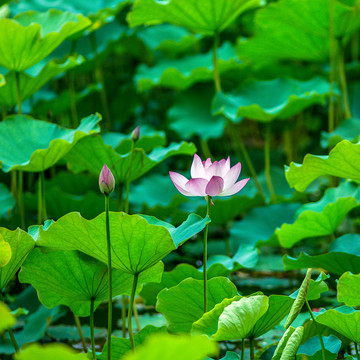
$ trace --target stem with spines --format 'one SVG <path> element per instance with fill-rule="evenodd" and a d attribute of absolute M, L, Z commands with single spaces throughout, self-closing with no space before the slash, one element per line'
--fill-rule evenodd
<path fill-rule="evenodd" d="M 208 312 L 207 311 L 207 248 L 208 228 L 208 224 L 206 224 L 204 231 L 204 237 L 203 264 L 203 269 L 204 289 L 204 313 Z M 211 215 L 210 214 L 211 198 L 210 196 L 206 196 L 207 206 L 207 216 Z"/>

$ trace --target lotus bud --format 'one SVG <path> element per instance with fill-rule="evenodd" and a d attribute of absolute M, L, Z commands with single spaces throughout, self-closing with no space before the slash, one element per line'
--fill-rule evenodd
<path fill-rule="evenodd" d="M 134 142 L 138 140 L 140 136 L 140 126 L 137 126 L 133 131 L 131 135 L 131 138 Z"/>
<path fill-rule="evenodd" d="M 115 179 L 112 173 L 106 164 L 104 164 L 99 177 L 99 187 L 101 192 L 107 196 L 115 189 Z"/>

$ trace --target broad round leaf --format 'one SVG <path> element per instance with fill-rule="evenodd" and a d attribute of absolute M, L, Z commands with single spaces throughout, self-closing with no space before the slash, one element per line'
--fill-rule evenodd
<path fill-rule="evenodd" d="M 63 128 L 55 124 L 34 119 L 29 116 L 23 115 L 14 115 L 7 118 L 0 123 L 0 163 L 4 172 L 8 172 L 12 170 L 18 170 L 34 172 L 44 171 L 54 165 L 59 160 L 82 138 L 88 135 L 101 131 L 98 124 L 101 119 L 100 114 L 95 114 L 82 119 L 81 123 L 78 128 L 74 130 Z"/>
<path fill-rule="evenodd" d="M 195 32 L 199 32 L 203 34 L 210 35 L 222 31 L 229 25 L 242 13 L 249 9 L 260 6 L 261 2 L 258 0 L 202 0 L 201 7 L 197 0 L 173 0 L 162 3 L 154 0 L 137 0 L 132 11 L 128 15 L 128 21 L 131 27 L 142 25 L 150 25 L 162 23 L 171 23 L 177 25 L 183 26 Z"/>
<path fill-rule="evenodd" d="M 169 330 L 176 333 L 183 332 L 189 332 L 194 322 L 201 318 L 204 312 L 204 292 L 203 281 L 187 278 L 174 287 L 162 290 L 158 295 L 157 299 L 156 309 L 164 315 L 169 325 Z M 214 308 L 216 304 L 220 303 L 226 298 L 233 298 L 237 293 L 235 285 L 228 279 L 224 277 L 216 277 L 208 280 L 208 311 Z"/>
<path fill-rule="evenodd" d="M 347 306 L 351 306 L 355 307 L 360 306 L 360 300 L 359 296 L 360 290 L 360 274 L 355 275 L 348 272 L 341 276 L 337 285 L 337 298 L 339 302 L 344 302 Z"/>
<path fill-rule="evenodd" d="M 31 67 L 46 57 L 68 37 L 86 28 L 91 24 L 90 20 L 80 14 L 77 15 L 52 9 L 42 13 L 30 11 L 20 14 L 13 19 L 0 19 L 0 66 L 18 72 L 23 71 Z"/>
<path fill-rule="evenodd" d="M 11 231 L 5 228 L 0 228 L 0 235 L 4 239 L 6 243 L 10 244 L 11 250 L 12 255 L 9 261 L 4 267 L 0 267 L 0 289 L 3 289 L 13 277 L 24 261 L 29 252 L 32 250 L 35 245 L 34 239 L 27 233 L 19 228 L 13 231 Z"/>
<path fill-rule="evenodd" d="M 12 327 L 16 322 L 14 315 L 12 315 L 8 307 L 5 303 L 1 302 L 0 303 L 0 316 L 1 320 L 0 327 L 0 333 L 1 333 L 5 330 Z"/>
<path fill-rule="evenodd" d="M 11 258 L 12 254 L 11 248 L 9 243 L 5 241 L 1 234 L 0 235 L 0 268 L 5 267 L 3 266 L 7 265 Z"/>

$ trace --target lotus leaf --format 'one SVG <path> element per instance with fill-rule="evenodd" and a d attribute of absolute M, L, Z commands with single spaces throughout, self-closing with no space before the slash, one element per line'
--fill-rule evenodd
<path fill-rule="evenodd" d="M 355 307 L 360 306 L 360 301 L 359 297 L 360 289 L 360 274 L 351 274 L 350 272 L 346 272 L 341 276 L 337 285 L 337 297 L 339 302 L 344 302 L 347 306 L 351 306 Z"/>

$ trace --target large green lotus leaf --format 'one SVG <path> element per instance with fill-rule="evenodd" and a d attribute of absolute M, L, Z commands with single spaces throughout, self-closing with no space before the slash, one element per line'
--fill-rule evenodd
<path fill-rule="evenodd" d="M 237 301 L 235 301 L 226 307 L 219 317 L 218 326 L 216 333 L 212 335 L 211 339 L 218 341 L 235 340 L 243 339 L 248 337 L 256 323 L 266 312 L 269 306 L 269 298 L 263 295 L 256 295 L 249 297 L 244 297 Z"/>
<path fill-rule="evenodd" d="M 110 146 L 105 144 L 103 140 L 100 136 L 93 136 L 79 142 L 67 155 L 65 159 L 68 163 L 69 168 L 76 173 L 87 170 L 94 174 L 99 174 L 105 162 L 109 166 L 114 175 L 117 182 L 125 182 L 128 177 L 130 165 L 130 153 L 122 155 Z M 155 148 L 150 154 L 146 154 L 142 149 L 136 149 L 133 157 L 133 161 L 131 169 L 131 181 L 135 180 L 163 161 L 172 156 L 177 155 L 193 155 L 196 150 L 195 144 L 184 142 L 179 143 L 171 143 L 167 148 L 159 147 Z"/>
<path fill-rule="evenodd" d="M 34 172 L 44 171 L 52 166 L 59 160 L 82 138 L 100 131 L 98 123 L 101 119 L 100 114 L 94 114 L 82 119 L 81 123 L 77 129 L 67 129 L 51 123 L 34 119 L 29 116 L 23 115 L 14 115 L 7 118 L 0 123 L 0 163 L 4 172 L 8 172 L 12 170 L 20 170 Z"/>
<path fill-rule="evenodd" d="M 140 91 L 146 91 L 156 86 L 160 86 L 180 90 L 184 90 L 192 86 L 194 83 L 210 81 L 213 79 L 213 71 L 212 50 L 204 54 L 198 54 L 177 59 L 164 59 L 159 61 L 152 68 L 145 65 L 140 65 L 135 76 L 135 81 Z M 218 50 L 218 64 L 220 74 L 239 67 L 239 61 L 231 44 L 226 41 Z"/>
<path fill-rule="evenodd" d="M 283 261 L 286 271 L 290 270 L 306 268 L 321 268 L 336 275 L 340 275 L 347 271 L 354 273 L 360 273 L 360 235 L 356 234 L 347 234 L 338 238 L 332 243 L 330 244 L 329 253 L 312 256 L 302 252 L 297 259 L 286 255 L 283 257 Z"/>
<path fill-rule="evenodd" d="M 71 13 L 51 9 L 46 12 L 42 13 L 30 11 L 20 14 L 13 19 L 0 19 L 0 66 L 18 72 L 23 71 L 31 67 L 46 57 L 68 37 L 87 28 L 91 23 L 89 19 L 80 14 L 76 15 Z"/>
<path fill-rule="evenodd" d="M 36 65 L 26 71 L 19 74 L 20 80 L 20 92 L 22 101 L 26 100 L 52 79 L 64 72 L 81 64 L 84 60 L 84 58 L 80 56 L 71 56 L 64 60 L 52 60 L 45 65 L 41 64 Z M 16 81 L 16 71 L 10 71 L 5 75 L 6 85 L 0 89 L 0 106 L 9 107 L 15 106 L 17 104 Z"/>
<path fill-rule="evenodd" d="M 360 143 L 353 144 L 353 143 L 347 140 L 343 140 L 336 145 L 330 152 L 328 156 L 319 156 L 308 154 L 305 156 L 302 164 L 292 162 L 289 167 L 286 168 L 286 177 L 289 185 L 299 191 L 303 191 L 317 178 L 324 175 L 329 175 L 360 181 Z"/>
<path fill-rule="evenodd" d="M 42 345 L 36 344 L 32 344 L 23 349 L 19 352 L 15 354 L 14 359 L 17 360 L 32 360 L 36 359 L 49 360 L 87 360 L 87 355 L 83 353 L 78 353 L 72 348 L 63 344 L 57 343 L 51 343 L 53 344 Z"/>
<path fill-rule="evenodd" d="M 24 261 L 29 252 L 32 250 L 35 245 L 34 239 L 27 233 L 19 228 L 13 231 L 11 231 L 5 228 L 0 228 L 0 234 L 5 241 L 10 244 L 11 250 L 12 255 L 9 262 L 4 267 L 0 267 L 0 289 L 3 289 L 13 277 Z"/>
<path fill-rule="evenodd" d="M 231 228 L 230 233 L 230 241 L 233 248 L 237 248 L 238 244 L 245 243 L 254 246 L 261 246 L 263 243 L 278 244 L 278 240 L 276 235 L 274 235 L 276 228 L 281 226 L 284 223 L 290 222 L 294 221 L 296 212 L 301 205 L 297 203 L 282 203 L 280 204 L 271 205 L 264 207 L 258 207 L 251 210 L 245 215 L 241 221 L 236 221 Z"/>
<path fill-rule="evenodd" d="M 238 54 L 242 57 L 252 60 L 257 63 L 260 61 L 265 62 L 273 62 L 277 59 L 286 59 L 316 61 L 324 62 L 329 56 L 329 0 L 320 0 L 316 1 L 308 0 L 287 0 L 273 3 L 257 12 L 255 19 L 255 35 L 247 41 L 239 43 Z M 336 39 L 348 38 L 360 25 L 359 9 L 354 0 L 350 2 L 353 6 L 348 6 L 344 2 L 334 1 L 334 34 Z M 314 14 L 319 14 L 315 18 Z"/>
<path fill-rule="evenodd" d="M 315 300 L 319 299 L 321 294 L 322 293 L 328 291 L 328 287 L 326 283 L 324 282 L 331 276 L 329 275 L 324 274 L 326 273 L 321 272 L 316 280 L 310 279 L 309 287 L 307 292 L 306 294 L 306 298 L 308 301 Z M 290 297 L 295 298 L 297 297 L 299 290 L 298 290 L 294 292 L 294 293 L 290 295 Z"/>
<path fill-rule="evenodd" d="M 299 347 L 297 354 L 301 355 L 299 356 L 305 355 L 307 359 L 312 360 L 317 360 L 322 358 L 321 350 L 322 351 L 320 340 L 317 336 L 311 338 L 304 344 Z M 337 359 L 337 356 L 341 346 L 341 340 L 333 335 L 328 336 L 322 336 L 323 341 L 325 350 L 325 360 L 333 360 Z"/>
<path fill-rule="evenodd" d="M 204 337 L 192 337 L 184 335 L 179 336 L 175 336 L 168 334 L 158 334 L 151 337 L 142 345 L 136 348 L 136 352 L 131 352 L 122 358 L 126 360 L 181 360 L 185 359 L 190 360 L 203 360 L 207 359 L 207 356 L 217 356 L 218 352 L 218 347 L 216 343 L 210 341 Z"/>
<path fill-rule="evenodd" d="M 327 189 L 323 197 L 317 202 L 305 204 L 297 211 L 297 219 L 291 224 L 284 223 L 280 228 L 276 230 L 276 235 L 278 236 L 279 242 L 284 248 L 289 248 L 301 240 L 306 238 L 333 234 L 348 212 L 360 204 L 360 192 L 358 186 L 350 182 L 344 182 L 339 187 Z"/>
<path fill-rule="evenodd" d="M 349 141 L 358 143 L 360 139 L 359 135 L 360 133 L 360 120 L 357 118 L 348 118 L 341 122 L 341 123 L 334 131 L 330 133 L 326 132 L 321 132 L 321 146 L 324 148 L 330 147 L 334 147 L 335 145 L 343 140 L 347 140 Z"/>
<path fill-rule="evenodd" d="M 195 215 L 191 216 L 184 225 L 176 228 L 169 224 L 165 227 L 163 222 L 152 219 L 152 224 L 139 215 L 129 215 L 118 212 L 110 212 L 110 228 L 112 251 L 112 266 L 129 274 L 138 274 L 150 268 L 179 245 L 203 229 L 207 223 L 207 219 L 203 219 Z M 91 220 L 86 220 L 78 213 L 69 213 L 46 228 L 40 226 L 37 238 L 37 245 L 49 247 L 60 250 L 78 250 L 107 264 L 107 255 L 105 223 L 105 212 Z"/>
<path fill-rule="evenodd" d="M 177 333 L 190 331 L 193 323 L 202 317 L 203 313 L 204 289 L 202 280 L 196 280 L 192 278 L 187 278 L 174 287 L 162 290 L 158 295 L 157 300 L 156 309 L 164 315 L 169 325 L 169 331 Z M 214 308 L 216 304 L 220 303 L 226 298 L 231 298 L 237 295 L 236 286 L 228 279 L 224 277 L 216 277 L 208 280 L 208 311 Z"/>
<path fill-rule="evenodd" d="M 95 301 L 95 307 L 108 298 L 107 267 L 104 263 L 77 251 L 52 251 L 48 252 L 37 248 L 31 252 L 22 266 L 19 276 L 19 280 L 25 283 L 29 283 L 37 290 L 40 301 L 48 308 L 52 308 L 60 304 L 69 306 L 74 313 L 79 316 L 90 316 L 90 303 L 93 298 Z M 124 294 L 130 294 L 133 280 L 133 276 L 118 270 L 114 270 L 112 277 L 113 296 Z M 147 271 L 161 276 L 163 270 L 163 266 L 160 261 L 159 265 L 155 265 L 156 269 L 150 269 Z M 137 291 L 141 289 L 142 281 L 140 274 L 139 285 Z M 150 280 L 149 274 L 145 274 L 146 278 Z M 161 280 L 153 278 L 153 282 Z"/>
<path fill-rule="evenodd" d="M 14 315 L 12 315 L 9 309 L 5 303 L 1 302 L 0 303 L 0 318 L 2 319 L 0 325 L 0 333 L 1 333 L 5 330 L 12 327 L 16 322 Z"/>
<path fill-rule="evenodd" d="M 11 258 L 12 254 L 11 247 L 9 243 L 5 241 L 1 234 L 0 235 L 0 268 L 1 268 L 7 265 L 9 262 Z"/>
<path fill-rule="evenodd" d="M 5 84 L 5 79 L 3 75 L 1 73 L 0 76 L 0 87 L 4 86 Z"/>
<path fill-rule="evenodd" d="M 129 338 L 123 338 L 112 336 L 111 343 L 111 359 L 119 359 L 127 353 L 131 351 L 131 344 Z M 134 335 L 134 342 L 136 347 L 144 343 L 148 336 L 156 334 L 164 333 L 168 332 L 166 326 L 158 327 L 152 325 L 148 325 L 142 329 Z M 101 354 L 96 358 L 99 360 L 107 360 L 108 350 L 108 342 L 106 341 Z"/>
<path fill-rule="evenodd" d="M 157 131 L 146 125 L 142 125 L 140 131 L 140 138 L 135 142 L 135 148 L 142 148 L 147 154 L 153 150 L 157 147 L 166 145 L 166 136 L 165 132 L 161 131 Z M 132 144 L 131 133 L 128 135 L 116 132 L 108 132 L 102 135 L 105 144 L 111 146 L 120 154 L 126 154 L 130 152 Z"/>
<path fill-rule="evenodd" d="M 231 93 L 227 94 L 220 92 L 215 95 L 212 105 L 212 110 L 214 115 L 222 114 L 233 121 L 236 121 L 241 118 L 248 118 L 264 122 L 269 122 L 278 119 L 287 119 L 292 116 L 315 104 L 324 104 L 329 93 L 329 83 L 321 78 L 316 78 L 305 81 L 301 81 L 288 78 L 279 78 L 274 80 L 264 81 L 248 80 L 241 84 L 236 90 Z"/>
<path fill-rule="evenodd" d="M 181 54 L 188 52 L 198 44 L 201 37 L 200 34 L 194 34 L 182 27 L 176 26 L 169 24 L 163 24 L 153 27 L 145 27 L 138 30 L 137 35 L 144 43 L 148 47 L 152 50 L 158 50 L 173 58 Z"/>
<path fill-rule="evenodd" d="M 320 314 L 316 317 L 316 321 L 321 324 L 325 325 L 338 332 L 347 338 L 356 343 L 360 342 L 360 310 L 356 310 L 352 308 L 346 306 L 342 306 L 335 309 L 328 310 L 324 313 Z"/>
<path fill-rule="evenodd" d="M 197 135 L 206 141 L 212 138 L 218 138 L 222 136 L 225 126 L 225 120 L 223 116 L 213 116 L 210 109 L 211 105 L 211 100 L 214 92 L 212 86 L 207 85 L 206 87 L 202 86 L 191 89 L 185 92 L 180 93 L 175 101 L 174 105 L 170 109 L 167 114 L 170 122 L 169 127 L 176 132 L 184 139 L 188 139 L 195 135 Z"/>
<path fill-rule="evenodd" d="M 11 210 L 14 208 L 15 204 L 15 200 L 8 188 L 7 188 L 5 184 L 1 183 L 0 184 L 0 219 L 5 218 L 9 216 Z"/>
<path fill-rule="evenodd" d="M 152 25 L 162 23 L 169 23 L 185 27 L 193 31 L 208 35 L 212 35 L 220 32 L 228 26 L 242 13 L 249 9 L 260 6 L 261 2 L 258 0 L 220 0 L 216 1 L 210 0 L 203 0 L 200 7 L 196 0 L 172 0 L 164 2 L 159 2 L 152 0 L 137 0 L 134 5 L 133 9 L 128 15 L 127 19 L 131 27 L 142 25 Z"/>
<path fill-rule="evenodd" d="M 346 272 L 341 276 L 337 285 L 337 298 L 339 302 L 343 302 L 348 306 L 353 306 L 355 307 L 360 306 L 360 300 L 359 296 L 360 290 L 360 274 L 355 275 L 350 273 L 351 272 Z"/>

